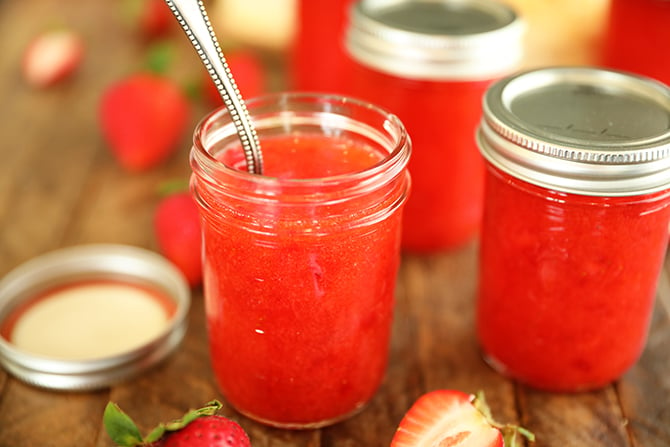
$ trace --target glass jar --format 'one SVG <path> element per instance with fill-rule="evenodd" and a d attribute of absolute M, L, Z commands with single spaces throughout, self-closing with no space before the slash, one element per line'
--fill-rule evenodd
<path fill-rule="evenodd" d="M 626 70 L 654 78 L 670 85 L 670 23 L 670 0 L 611 0 L 609 11 L 606 22 L 606 27 L 603 50 L 603 62 L 605 66 L 617 69 Z"/>
<path fill-rule="evenodd" d="M 384 376 L 388 355 L 400 245 L 401 212 L 410 185 L 406 168 L 411 146 L 402 123 L 395 116 L 369 104 L 341 97 L 304 94 L 282 94 L 248 101 L 248 108 L 260 139 L 264 162 L 264 175 L 251 175 L 244 169 L 244 159 L 231 117 L 223 108 L 212 112 L 197 126 L 191 156 L 192 190 L 200 209 L 203 225 L 204 257 L 204 292 L 212 363 L 217 381 L 227 401 L 245 415 L 269 425 L 290 428 L 318 427 L 339 421 L 360 410 L 375 392 Z"/>
<path fill-rule="evenodd" d="M 520 62 L 523 51 L 522 23 L 513 11 L 501 3 L 483 0 L 399 0 L 364 0 L 356 3 L 352 11 L 351 24 L 347 34 L 347 49 L 355 64 L 351 78 L 351 94 L 380 105 L 397 114 L 405 125 L 412 139 L 414 151 L 409 166 L 413 181 L 412 194 L 405 209 L 403 233 L 403 249 L 416 252 L 430 252 L 453 248 L 466 243 L 476 236 L 481 217 L 483 192 L 483 161 L 476 147 L 475 132 L 481 113 L 481 100 L 485 90 L 493 80 L 512 72 Z"/>
<path fill-rule="evenodd" d="M 329 0 L 325 1 L 305 0 L 298 0 L 296 7 L 296 28 L 289 59 L 289 75 L 292 90 L 348 94 L 348 79 L 351 63 L 345 53 L 343 37 L 348 23 L 348 12 L 353 0 Z"/>
<path fill-rule="evenodd" d="M 558 391 L 578 391 L 602 387 L 619 378 L 638 358 L 645 344 L 659 274 L 666 251 L 670 208 L 670 90 L 659 82 L 623 73 L 592 68 L 564 67 L 531 71 L 499 81 L 487 91 L 479 136 L 480 149 L 487 160 L 485 206 L 481 236 L 477 318 L 477 332 L 486 358 L 497 370 L 536 388 Z"/>

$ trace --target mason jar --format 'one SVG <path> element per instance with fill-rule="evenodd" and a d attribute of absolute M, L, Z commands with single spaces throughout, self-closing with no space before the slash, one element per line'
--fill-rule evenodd
<path fill-rule="evenodd" d="M 298 91 L 325 92 L 333 94 L 348 94 L 350 69 L 351 64 L 345 52 L 343 37 L 349 21 L 348 11 L 354 0 L 329 0 L 325 1 L 305 0 L 296 0 L 296 20 L 295 33 L 288 57 L 288 76 L 291 89 Z"/>
<path fill-rule="evenodd" d="M 225 109 L 219 109 L 206 116 L 196 129 L 191 157 L 192 174 L 191 187 L 202 217 L 204 249 L 204 294 L 212 365 L 218 385 L 227 401 L 241 413 L 269 425 L 288 428 L 318 427 L 339 421 L 360 410 L 374 394 L 385 374 L 393 314 L 396 276 L 399 263 L 401 213 L 411 183 L 406 169 L 411 144 L 403 124 L 393 115 L 373 105 L 343 97 L 293 93 L 274 95 L 246 102 L 261 144 L 264 170 L 262 175 L 248 173 L 233 121 Z"/>
<path fill-rule="evenodd" d="M 466 244 L 476 236 L 479 228 L 482 209 L 484 165 L 476 146 L 475 135 L 481 112 L 481 98 L 491 82 L 514 71 L 521 62 L 523 47 L 522 37 L 523 25 L 516 13 L 502 3 L 491 0 L 364 0 L 354 3 L 347 35 L 347 51 L 355 63 L 350 76 L 351 95 L 370 101 L 396 113 L 406 126 L 413 143 L 413 154 L 409 166 L 413 181 L 412 195 L 405 208 L 403 235 L 403 249 L 414 252 L 432 252 L 450 249 Z"/>
<path fill-rule="evenodd" d="M 557 391 L 578 391 L 602 387 L 617 379 L 636 362 L 645 345 L 658 279 L 666 251 L 670 206 L 670 89 L 660 82 L 621 72 L 579 67 L 565 67 L 533 70 L 497 82 L 486 93 L 478 137 L 481 151 L 487 161 L 485 204 L 479 258 L 479 286 L 476 317 L 477 332 L 486 358 L 495 369 L 533 387 Z"/>
<path fill-rule="evenodd" d="M 606 18 L 603 45 L 602 63 L 608 67 L 616 69 L 625 70 L 654 78 L 670 85 L 670 22 L 670 0 L 611 0 Z"/>

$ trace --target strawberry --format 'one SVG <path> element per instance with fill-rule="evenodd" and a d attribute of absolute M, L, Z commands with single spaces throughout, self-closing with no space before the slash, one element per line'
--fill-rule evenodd
<path fill-rule="evenodd" d="M 206 417 L 201 417 L 194 420 L 183 429 L 171 433 L 163 440 L 162 447 L 250 447 L 250 441 L 246 433 L 238 423 L 221 416 L 214 415 Z"/>
<path fill-rule="evenodd" d="M 466 447 L 514 447 L 519 445 L 522 437 L 534 442 L 534 435 L 526 429 L 509 424 L 503 425 L 493 420 L 482 393 L 476 397 L 456 390 L 436 390 L 423 395 L 415 402 L 402 419 L 391 442 L 391 447 L 429 447 L 433 446 Z"/>
<path fill-rule="evenodd" d="M 22 69 L 23 75 L 28 84 L 35 87 L 44 88 L 55 84 L 71 76 L 80 65 L 84 55 L 84 41 L 76 31 L 65 29 L 41 32 L 30 42 L 23 53 L 22 62 Z"/>
<path fill-rule="evenodd" d="M 266 93 L 267 89 L 267 77 L 262 62 L 256 53 L 249 50 L 238 49 L 231 51 L 226 54 L 226 62 L 235 79 L 238 88 L 242 96 L 247 99 Z M 208 73 L 204 72 L 203 77 L 205 96 L 212 106 L 219 106 L 223 104 L 222 99 L 214 83 Z"/>
<path fill-rule="evenodd" d="M 112 152 L 124 168 L 132 172 L 145 171 L 162 163 L 174 152 L 183 135 L 190 118 L 190 105 L 187 96 L 177 84 L 164 75 L 149 73 L 136 73 L 118 81 L 107 88 L 102 95 L 99 112 L 99 120 L 103 134 Z"/>
<path fill-rule="evenodd" d="M 160 251 L 181 270 L 190 285 L 194 287 L 202 283 L 201 244 L 201 234 L 200 219 L 195 201 L 188 192 L 178 192 L 166 196 L 157 206 L 154 217 L 154 229 Z"/>
<path fill-rule="evenodd" d="M 154 39 L 166 36 L 172 31 L 177 23 L 174 16 L 164 0 L 141 0 L 142 3 L 138 19 L 138 23 L 140 31 L 147 39 Z"/>
<path fill-rule="evenodd" d="M 154 447 L 251 447 L 249 437 L 239 424 L 229 419 L 215 414 L 222 406 L 220 402 L 214 400 L 202 408 L 187 412 L 181 419 L 165 424 L 160 424 L 149 433 L 146 437 L 142 437 L 140 431 L 132 420 L 115 404 L 111 402 L 107 404 L 103 418 L 103 423 L 108 434 L 114 443 L 122 447 L 135 447 L 139 446 Z"/>

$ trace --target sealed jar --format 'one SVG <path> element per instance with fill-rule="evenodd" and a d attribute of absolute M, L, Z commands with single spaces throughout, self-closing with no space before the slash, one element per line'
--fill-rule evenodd
<path fill-rule="evenodd" d="M 498 82 L 487 91 L 479 136 L 480 149 L 487 161 L 485 205 L 480 247 L 479 286 L 476 318 L 478 336 L 487 360 L 498 370 L 531 386 L 547 390 L 576 391 L 601 387 L 620 377 L 638 359 L 645 344 L 660 270 L 666 251 L 670 213 L 670 89 L 658 82 L 626 73 L 592 68 L 566 67 L 529 71 Z"/>
<path fill-rule="evenodd" d="M 515 70 L 522 57 L 522 23 L 513 10 L 499 2 L 482 0 L 361 0 L 354 5 L 347 37 L 347 50 L 356 63 L 351 76 L 351 94 L 370 101 L 396 113 L 404 123 L 412 140 L 413 152 L 409 167 L 413 180 L 412 194 L 406 206 L 403 233 L 403 247 L 409 251 L 428 252 L 452 248 L 464 244 L 476 236 L 481 219 L 484 169 L 482 159 L 476 147 L 475 132 L 481 113 L 481 97 L 492 81 Z"/>
<path fill-rule="evenodd" d="M 374 394 L 384 375 L 387 363 L 400 245 L 401 211 L 408 193 L 409 177 L 406 168 L 411 146 L 402 123 L 393 115 L 367 103 L 341 97 L 293 93 L 275 95 L 251 101 L 247 105 L 261 143 L 264 167 L 263 175 L 246 173 L 243 156 L 231 117 L 223 108 L 210 113 L 196 128 L 191 158 L 193 171 L 192 188 L 202 216 L 204 249 L 204 290 L 211 358 L 217 382 L 227 401 L 247 416 L 273 426 L 292 428 L 318 427 L 339 421 L 360 410 Z"/>
<path fill-rule="evenodd" d="M 670 85 L 670 23 L 670 0 L 611 0 L 607 17 L 603 49 L 603 63 L 608 67 L 629 71 L 651 77 Z"/>

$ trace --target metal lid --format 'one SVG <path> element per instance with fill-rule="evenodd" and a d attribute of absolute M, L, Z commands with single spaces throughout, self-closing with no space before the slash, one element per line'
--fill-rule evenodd
<path fill-rule="evenodd" d="M 513 76 L 494 83 L 486 93 L 483 105 L 484 114 L 478 134 L 481 153 L 494 165 L 516 177 L 534 184 L 564 192 L 600 196 L 623 196 L 643 194 L 670 188 L 670 89 L 660 82 L 626 73 L 587 67 L 562 67 L 535 70 Z"/>
<path fill-rule="evenodd" d="M 135 375 L 162 360 L 178 346 L 186 331 L 187 315 L 190 304 L 190 291 L 183 276 L 175 266 L 154 252 L 130 246 L 104 245 L 87 245 L 56 250 L 26 262 L 7 274 L 0 282 L 0 363 L 6 371 L 29 384 L 46 388 L 64 390 L 87 390 L 101 388 Z M 50 291 L 90 281 L 108 280 L 145 287 L 155 292 L 171 302 L 170 306 L 173 310 L 164 326 L 153 338 L 113 354 L 72 359 L 47 355 L 17 346 L 5 332 L 5 328 L 15 323 L 22 311 L 42 299 Z M 88 314 L 82 318 L 93 318 Z"/>
<path fill-rule="evenodd" d="M 383 72 L 407 78 L 434 80 L 493 78 L 508 74 L 519 66 L 523 50 L 522 40 L 523 24 L 514 11 L 502 3 L 489 0 L 361 0 L 352 6 L 346 45 L 352 57 L 362 64 Z"/>

